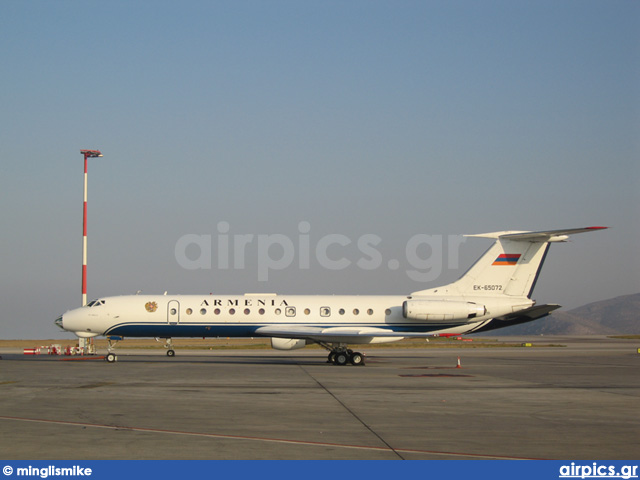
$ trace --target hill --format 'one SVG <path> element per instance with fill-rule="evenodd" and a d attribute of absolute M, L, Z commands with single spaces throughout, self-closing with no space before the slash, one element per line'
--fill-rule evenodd
<path fill-rule="evenodd" d="M 640 293 L 627 295 L 588 304 L 566 312 L 558 311 L 547 317 L 528 323 L 493 331 L 493 335 L 583 335 L 596 334 L 601 335 L 640 334 Z"/>

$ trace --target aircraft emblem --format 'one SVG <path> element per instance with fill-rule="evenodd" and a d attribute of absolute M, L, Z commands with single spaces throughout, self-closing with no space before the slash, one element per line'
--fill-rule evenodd
<path fill-rule="evenodd" d="M 155 301 L 153 302 L 148 302 L 145 304 L 145 308 L 148 312 L 152 313 L 156 311 L 158 307 L 157 303 Z"/>

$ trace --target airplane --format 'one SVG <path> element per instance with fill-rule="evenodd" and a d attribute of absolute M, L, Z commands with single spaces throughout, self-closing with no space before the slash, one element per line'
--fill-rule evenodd
<path fill-rule="evenodd" d="M 551 242 L 564 242 L 573 234 L 602 230 L 609 227 L 587 227 L 561 230 L 537 231 L 504 231 L 466 236 L 495 239 L 493 245 L 456 281 L 447 285 L 414 292 L 409 295 L 280 295 L 272 293 L 235 295 L 129 295 L 100 298 L 82 307 L 68 311 L 54 321 L 57 326 L 82 338 L 106 336 L 108 340 L 107 362 L 116 361 L 112 342 L 129 337 L 153 337 L 164 340 L 167 356 L 174 357 L 172 337 L 269 337 L 274 350 L 295 350 L 310 344 L 318 344 L 329 351 L 328 362 L 338 365 L 364 365 L 366 359 L 362 353 L 350 349 L 348 345 L 362 345 L 397 341 L 406 338 L 420 338 L 477 333 L 537 320 L 561 307 L 556 304 L 537 305 L 531 297 Z"/>

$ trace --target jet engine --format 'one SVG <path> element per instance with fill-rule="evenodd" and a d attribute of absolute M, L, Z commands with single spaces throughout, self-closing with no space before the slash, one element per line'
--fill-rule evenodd
<path fill-rule="evenodd" d="M 302 348 L 306 346 L 306 339 L 275 338 L 271 338 L 271 344 L 272 348 L 279 350 L 293 350 Z"/>
<path fill-rule="evenodd" d="M 415 320 L 440 321 L 456 321 L 466 320 L 485 315 L 486 313 L 486 306 L 471 302 L 449 301 L 421 300 L 408 300 L 403 302 L 403 316 L 408 319 Z"/>

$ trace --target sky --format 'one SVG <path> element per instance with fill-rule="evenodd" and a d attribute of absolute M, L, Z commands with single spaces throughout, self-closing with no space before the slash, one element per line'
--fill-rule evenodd
<path fill-rule="evenodd" d="M 83 149 L 100 149 L 105 157 L 89 160 L 88 227 L 88 298 L 135 293 L 170 293 L 407 294 L 455 280 L 489 247 L 488 240 L 460 236 L 504 230 L 542 230 L 604 225 L 612 229 L 574 236 L 570 243 L 553 245 L 533 296 L 539 303 L 558 303 L 569 309 L 591 302 L 640 291 L 640 3 L 632 1 L 245 1 L 64 1 L 0 2 L 0 263 L 0 339 L 73 338 L 54 327 L 55 317 L 81 304 Z"/>

